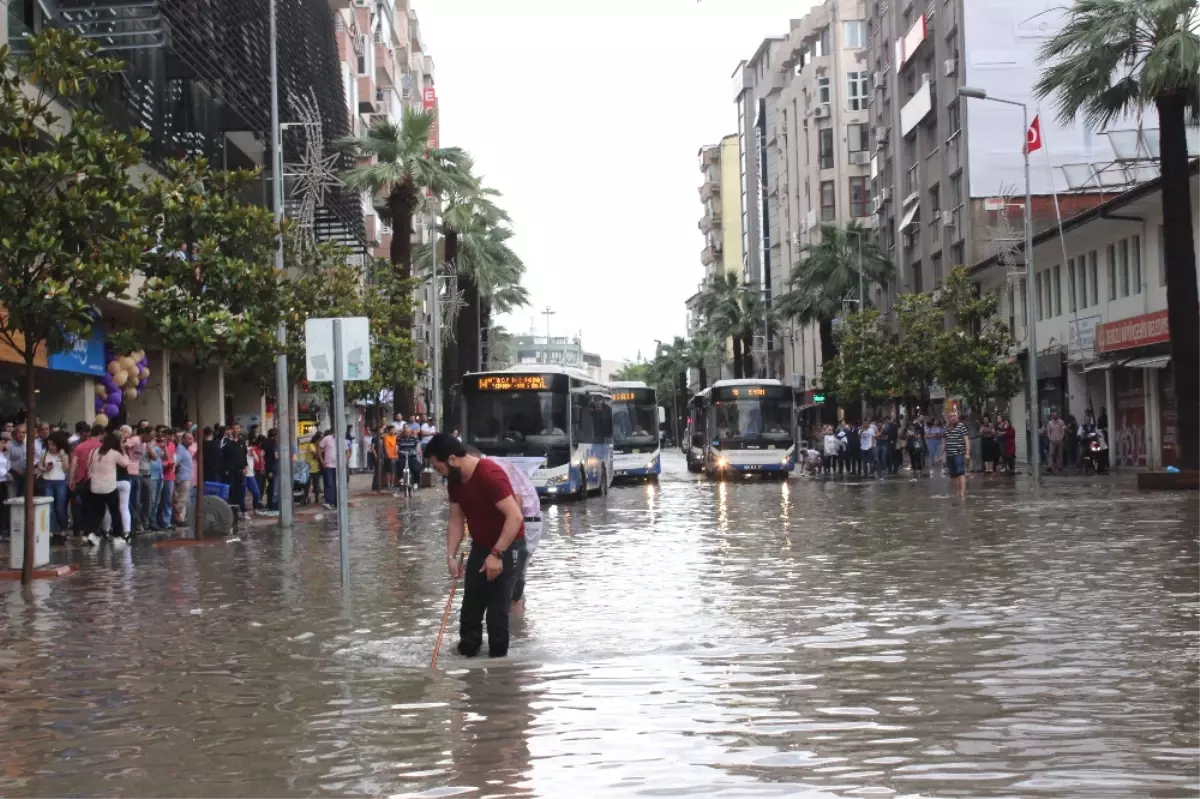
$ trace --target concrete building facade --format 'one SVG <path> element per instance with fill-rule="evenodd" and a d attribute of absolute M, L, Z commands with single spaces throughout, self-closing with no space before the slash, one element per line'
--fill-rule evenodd
<path fill-rule="evenodd" d="M 704 238 L 704 246 L 701 251 L 702 276 L 697 285 L 697 292 L 686 301 L 688 315 L 687 326 L 688 337 L 692 337 L 698 332 L 702 321 L 697 305 L 700 293 L 718 276 L 730 273 L 743 275 L 743 246 L 741 222 L 741 162 L 738 135 L 732 133 L 722 138 L 718 144 L 702 147 L 698 153 L 702 181 L 699 190 L 703 211 L 698 226 Z"/>
<path fill-rule="evenodd" d="M 790 31 L 779 50 L 782 57 L 777 67 L 783 84 L 774 99 L 773 132 L 769 139 L 777 168 L 768 176 L 769 194 L 777 208 L 779 235 L 772 239 L 774 292 L 784 290 L 792 267 L 799 261 L 802 246 L 819 242 L 822 224 L 843 227 L 852 221 L 868 228 L 875 227 L 869 188 L 869 96 L 865 4 L 859 0 L 826 0 L 801 19 L 791 21 Z M 794 387 L 807 390 L 820 385 L 821 360 L 817 325 L 803 326 L 789 320 L 781 324 L 775 341 L 783 357 L 773 374 Z"/>

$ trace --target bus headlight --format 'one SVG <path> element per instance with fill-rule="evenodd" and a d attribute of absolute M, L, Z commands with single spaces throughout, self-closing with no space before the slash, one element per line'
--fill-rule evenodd
<path fill-rule="evenodd" d="M 549 484 L 554 485 L 562 484 L 569 482 L 570 478 L 569 474 L 561 474 L 553 477 L 548 480 Z"/>
<path fill-rule="evenodd" d="M 717 464 L 718 468 L 725 468 L 729 465 L 727 459 L 723 456 L 718 456 L 717 460 Z"/>

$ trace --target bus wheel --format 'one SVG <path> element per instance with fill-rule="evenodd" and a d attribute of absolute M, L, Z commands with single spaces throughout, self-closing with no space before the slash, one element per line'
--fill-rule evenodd
<path fill-rule="evenodd" d="M 580 469 L 580 486 L 576 497 L 580 500 L 586 500 L 589 495 L 589 489 L 587 479 L 587 474 L 585 469 Z"/>
<path fill-rule="evenodd" d="M 600 476 L 600 497 L 607 497 L 609 490 L 609 485 L 606 472 L 606 468 L 602 466 Z"/>

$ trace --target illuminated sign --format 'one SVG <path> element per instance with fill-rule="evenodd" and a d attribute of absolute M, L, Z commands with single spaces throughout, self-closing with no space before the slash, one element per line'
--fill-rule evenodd
<path fill-rule="evenodd" d="M 813 393 L 813 400 L 814 404 L 823 404 L 826 399 L 826 395 L 823 393 Z"/>
<path fill-rule="evenodd" d="M 636 395 L 631 392 L 614 392 L 612 395 L 612 401 L 617 402 L 628 402 L 636 400 Z"/>
<path fill-rule="evenodd" d="M 733 388 L 727 389 L 721 393 L 733 398 L 765 398 L 771 396 L 782 396 L 782 390 L 775 387 L 769 389 L 766 387 L 748 387 L 744 388 Z"/>
<path fill-rule="evenodd" d="M 477 378 L 477 390 L 484 391 L 537 390 L 548 390 L 547 378 L 542 375 L 513 375 L 491 375 Z"/>

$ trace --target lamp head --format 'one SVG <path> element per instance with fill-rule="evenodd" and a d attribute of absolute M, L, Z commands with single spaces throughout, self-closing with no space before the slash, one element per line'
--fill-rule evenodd
<path fill-rule="evenodd" d="M 971 87 L 964 86 L 957 89 L 957 94 L 962 97 L 985 100 L 989 98 L 985 90 Z"/>

